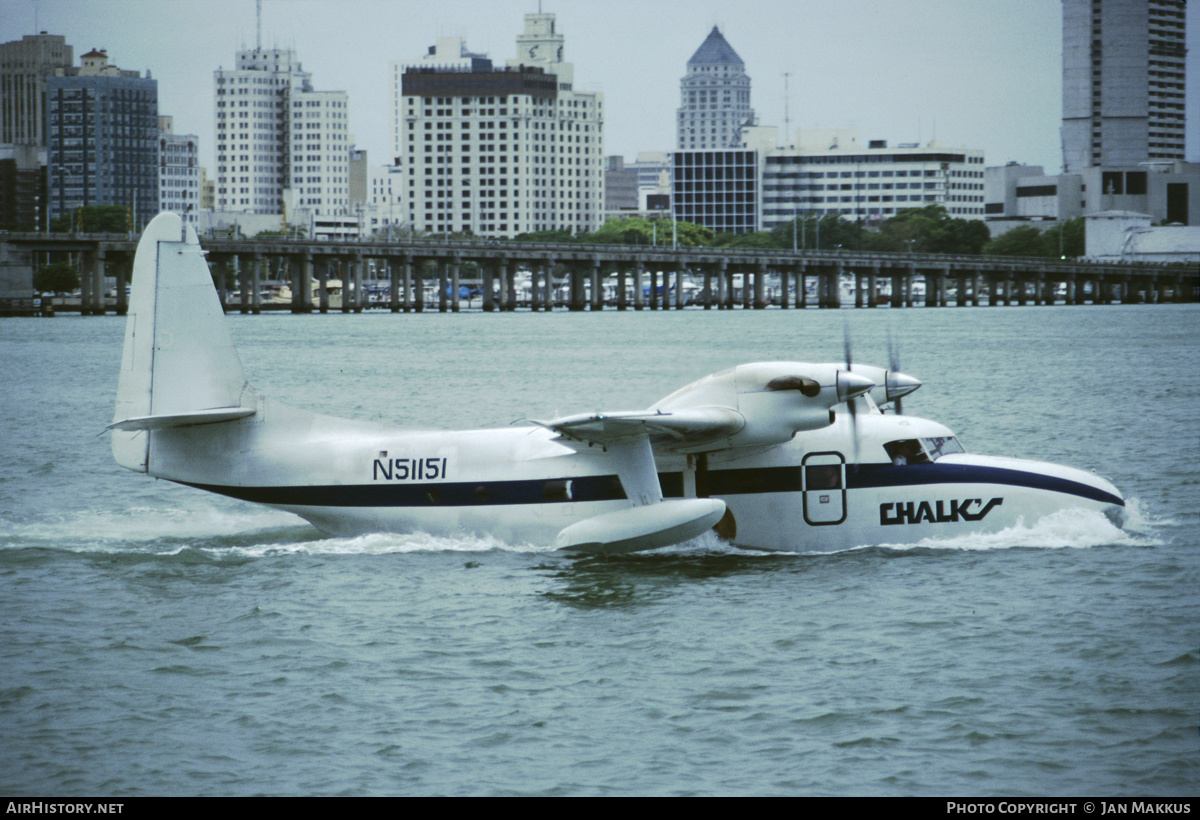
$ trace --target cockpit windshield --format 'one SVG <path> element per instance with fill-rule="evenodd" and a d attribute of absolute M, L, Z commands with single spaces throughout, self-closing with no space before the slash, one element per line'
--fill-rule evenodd
<path fill-rule="evenodd" d="M 886 443 L 884 447 L 893 464 L 897 465 L 908 464 L 930 464 L 945 455 L 957 453 L 965 453 L 964 449 L 954 436 L 899 440 Z"/>
<path fill-rule="evenodd" d="M 926 453 L 928 454 L 931 461 L 935 461 L 944 455 L 960 453 L 964 453 L 965 450 L 953 435 L 944 437 L 932 437 L 924 438 L 920 440 Z"/>

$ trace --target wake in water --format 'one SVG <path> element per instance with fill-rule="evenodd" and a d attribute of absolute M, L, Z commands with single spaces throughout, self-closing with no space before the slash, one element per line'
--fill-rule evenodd
<path fill-rule="evenodd" d="M 250 557 L 284 554 L 342 555 L 432 551 L 478 552 L 499 549 L 521 552 L 542 552 L 553 548 L 528 545 L 508 545 L 493 537 L 468 535 L 442 537 L 423 533 L 377 533 L 346 537 L 330 537 L 290 513 L 264 508 L 229 510 L 214 506 L 164 508 L 159 506 L 111 511 L 87 511 L 27 522 L 0 520 L 0 549 L 42 548 L 84 553 L 138 553 L 170 556 L 189 549 L 205 552 Z"/>
<path fill-rule="evenodd" d="M 1159 546 L 1165 542 L 1152 536 L 1152 530 L 1164 522 L 1151 522 L 1143 513 L 1137 499 L 1128 499 L 1126 509 L 1126 517 L 1122 526 L 1118 526 L 1101 512 L 1080 509 L 1062 510 L 1028 524 L 1022 518 L 1013 526 L 995 533 L 981 533 L 945 538 L 928 538 L 912 544 L 884 544 L 880 546 L 892 549 L 931 548 L 962 550 L 987 550 L 1017 548 L 1041 548 L 1045 549 L 1082 548 L 1117 545 L 1128 546 Z"/>
<path fill-rule="evenodd" d="M 495 550 L 523 553 L 554 553 L 552 545 L 511 544 L 489 535 L 463 534 L 441 536 L 424 533 L 375 533 L 344 537 L 328 536 L 287 512 L 261 508 L 230 511 L 213 505 L 188 508 L 155 507 L 72 513 L 50 519 L 22 522 L 0 520 L 0 549 L 39 547 L 77 552 L 128 553 L 172 555 L 191 548 L 212 554 L 257 557 L 286 554 L 336 555 L 378 555 L 415 552 L 483 552 Z M 1017 548 L 1084 548 L 1109 545 L 1158 546 L 1165 542 L 1155 534 L 1175 521 L 1154 519 L 1145 513 L 1136 498 L 1127 501 L 1125 524 L 1119 528 L 1098 511 L 1064 510 L 1028 524 L 1023 521 L 1000 532 L 903 543 L 866 545 L 856 548 L 982 550 Z M 717 537 L 713 532 L 684 543 L 655 550 L 651 554 L 700 557 L 712 555 L 769 555 L 773 553 L 740 549 Z"/>
<path fill-rule="evenodd" d="M 301 554 L 342 555 L 379 555 L 418 552 L 483 552 L 494 550 L 536 553 L 553 551 L 553 547 L 540 547 L 533 545 L 510 545 L 490 536 L 463 535 L 457 536 L 437 536 L 421 532 L 411 533 L 375 533 L 345 537 L 319 537 L 313 540 L 286 544 L 275 543 L 230 547 L 229 551 L 251 557 L 294 553 Z"/>

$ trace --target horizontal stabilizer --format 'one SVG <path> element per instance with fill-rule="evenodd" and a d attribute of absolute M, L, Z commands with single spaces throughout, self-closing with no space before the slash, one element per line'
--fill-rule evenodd
<path fill-rule="evenodd" d="M 653 504 L 633 507 L 588 518 L 571 525 L 559 532 L 555 544 L 558 549 L 606 554 L 623 553 L 672 545 L 699 536 L 717 524 L 726 511 L 725 503 L 719 499 L 691 498 L 668 500 Z"/>
<path fill-rule="evenodd" d="M 126 431 L 154 430 L 215 423 L 235 420 L 253 415 L 256 411 L 252 408 L 232 407 L 228 408 L 217 408 L 186 413 L 153 415 L 129 418 L 109 425 L 106 429 Z"/>

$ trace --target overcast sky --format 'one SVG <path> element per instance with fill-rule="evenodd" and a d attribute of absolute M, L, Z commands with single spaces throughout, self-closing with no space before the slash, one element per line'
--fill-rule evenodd
<path fill-rule="evenodd" d="M 862 139 L 886 139 L 891 144 L 935 139 L 951 147 L 983 148 L 988 166 L 1014 161 L 1043 166 L 1049 174 L 1061 170 L 1061 2 L 1053 0 L 542 0 L 543 10 L 557 15 L 557 30 L 565 36 L 565 57 L 575 65 L 576 88 L 605 93 L 605 153 L 634 158 L 637 152 L 673 150 L 680 81 L 689 58 L 716 24 L 744 61 L 752 83 L 752 103 L 762 124 L 784 126 L 784 73 L 790 74 L 788 110 L 792 128 L 858 128 Z M 350 131 L 373 165 L 390 162 L 388 61 L 419 59 L 438 36 L 463 36 L 472 51 L 488 53 L 498 64 L 515 57 L 515 36 L 523 30 L 523 14 L 539 10 L 535 0 L 263 0 L 263 46 L 294 48 L 317 89 L 349 92 Z M 234 67 L 238 49 L 254 47 L 256 36 L 255 0 L 0 0 L 0 43 L 41 31 L 65 35 L 78 57 L 92 48 L 106 48 L 111 62 L 125 69 L 150 70 L 158 82 L 160 114 L 174 115 L 176 133 L 197 133 L 204 165 L 213 168 L 213 70 Z M 1200 97 L 1200 3 L 1189 9 L 1188 122 L 1187 159 L 1200 162 L 1200 125 L 1195 103 Z"/>

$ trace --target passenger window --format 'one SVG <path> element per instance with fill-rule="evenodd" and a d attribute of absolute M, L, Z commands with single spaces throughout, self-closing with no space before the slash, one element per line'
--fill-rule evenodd
<path fill-rule="evenodd" d="M 810 465 L 805 467 L 806 471 L 806 490 L 841 489 L 841 477 L 842 473 L 840 465 Z"/>

